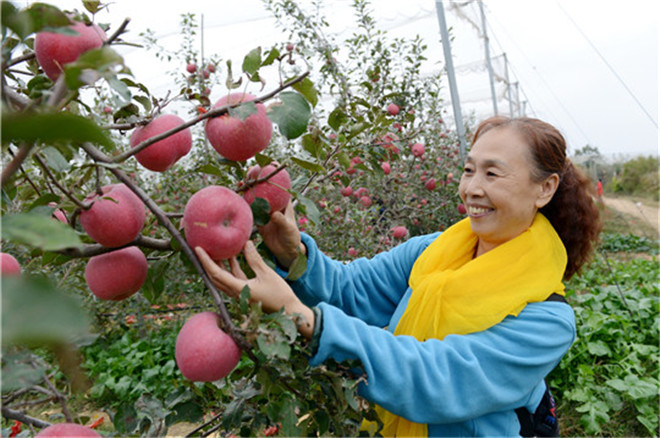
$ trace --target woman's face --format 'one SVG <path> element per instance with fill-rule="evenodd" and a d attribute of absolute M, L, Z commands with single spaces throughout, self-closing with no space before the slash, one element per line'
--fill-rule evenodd
<path fill-rule="evenodd" d="M 524 139 L 513 127 L 498 127 L 490 130 L 480 136 L 473 146 L 466 159 L 464 170 L 459 186 L 459 194 L 467 209 L 472 229 L 478 237 L 477 255 L 480 255 L 517 236 L 530 227 L 537 210 L 550 201 L 556 187 L 547 187 L 548 182 L 534 183 L 531 178 L 532 165 L 531 153 Z M 548 196 L 547 189 L 551 189 L 552 193 Z"/>

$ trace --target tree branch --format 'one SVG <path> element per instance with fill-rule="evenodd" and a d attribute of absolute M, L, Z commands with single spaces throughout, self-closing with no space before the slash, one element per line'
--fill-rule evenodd
<path fill-rule="evenodd" d="M 18 420 L 22 423 L 34 426 L 41 428 L 45 428 L 51 425 L 51 423 L 45 422 L 36 418 L 28 416 L 18 411 L 2 406 L 1 412 L 4 417 L 8 419 Z"/>
<path fill-rule="evenodd" d="M 12 160 L 3 170 L 1 176 L 1 184 L 3 188 L 9 181 L 12 175 L 17 171 L 28 156 L 31 149 L 32 149 L 33 145 L 32 143 L 23 143 L 19 148 L 18 152 L 17 152 Z"/>
<path fill-rule="evenodd" d="M 83 248 L 69 248 L 62 250 L 54 251 L 57 253 L 73 258 L 86 258 L 114 251 L 123 248 L 131 246 L 136 246 L 146 248 L 155 249 L 163 251 L 172 251 L 173 249 L 169 240 L 161 239 L 156 239 L 141 235 L 139 235 L 135 240 L 123 246 L 114 248 L 106 247 L 100 244 L 86 244 L 81 247 Z"/>
<path fill-rule="evenodd" d="M 215 108 L 190 120 L 189 120 L 178 126 L 148 139 L 142 142 L 125 152 L 115 156 L 111 159 L 110 163 L 118 163 L 122 162 L 151 145 L 189 127 L 194 125 L 208 118 L 220 116 L 227 113 L 230 108 L 240 106 L 243 102 L 230 105 L 225 105 L 221 107 Z M 300 76 L 291 80 L 272 91 L 251 101 L 253 103 L 261 103 L 274 97 L 283 90 L 292 86 L 301 81 L 309 75 L 309 72 L 305 72 Z"/>

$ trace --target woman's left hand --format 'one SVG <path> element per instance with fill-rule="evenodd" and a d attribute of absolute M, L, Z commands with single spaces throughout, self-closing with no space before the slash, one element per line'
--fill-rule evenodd
<path fill-rule="evenodd" d="M 196 247 L 195 251 L 206 272 L 215 286 L 231 297 L 238 298 L 244 287 L 248 286 L 250 293 L 250 300 L 254 302 L 261 302 L 263 309 L 267 312 L 274 312 L 283 308 L 288 315 L 301 314 L 303 319 L 298 326 L 300 333 L 308 339 L 312 336 L 314 324 L 314 314 L 312 310 L 303 304 L 283 278 L 279 275 L 265 263 L 257 251 L 252 241 L 248 241 L 243 250 L 247 263 L 255 274 L 254 278 L 248 279 L 235 257 L 229 259 L 230 271 L 213 261 L 207 253 L 200 247 Z"/>

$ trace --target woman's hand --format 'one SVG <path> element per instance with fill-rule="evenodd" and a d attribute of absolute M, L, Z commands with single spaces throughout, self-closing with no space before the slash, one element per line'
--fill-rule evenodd
<path fill-rule="evenodd" d="M 277 211 L 272 214 L 269 222 L 264 226 L 258 228 L 264 242 L 273 253 L 277 259 L 280 265 L 288 269 L 297 257 L 299 250 L 306 254 L 306 248 L 301 242 L 300 232 L 297 226 L 292 203 L 289 201 L 284 213 Z"/>
<path fill-rule="evenodd" d="M 195 251 L 206 272 L 215 286 L 231 297 L 238 298 L 244 287 L 248 286 L 250 293 L 250 300 L 254 302 L 261 302 L 263 309 L 267 312 L 274 312 L 283 308 L 288 315 L 301 314 L 302 318 L 298 325 L 299 332 L 308 339 L 312 337 L 315 316 L 312 310 L 303 304 L 290 287 L 282 278 L 265 263 L 257 251 L 252 241 L 248 241 L 243 250 L 246 260 L 256 276 L 252 279 L 248 279 L 235 257 L 229 260 L 231 272 L 214 262 L 206 252 L 200 247 L 196 247 Z"/>

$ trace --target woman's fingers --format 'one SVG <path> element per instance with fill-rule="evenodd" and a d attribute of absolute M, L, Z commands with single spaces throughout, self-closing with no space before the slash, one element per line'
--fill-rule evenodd
<path fill-rule="evenodd" d="M 248 240 L 245 245 L 243 251 L 247 262 L 257 276 L 263 273 L 270 268 L 268 267 L 261 257 L 252 241 Z"/>
<path fill-rule="evenodd" d="M 231 273 L 237 278 L 244 280 L 248 280 L 247 276 L 246 275 L 241 268 L 239 263 L 236 257 L 232 257 L 229 261 Z"/>
<path fill-rule="evenodd" d="M 232 273 L 228 272 L 214 262 L 206 252 L 200 247 L 196 247 L 195 250 L 196 254 L 205 270 L 215 285 L 224 292 L 233 297 L 237 297 L 246 283 L 245 279 L 236 278 Z"/>

